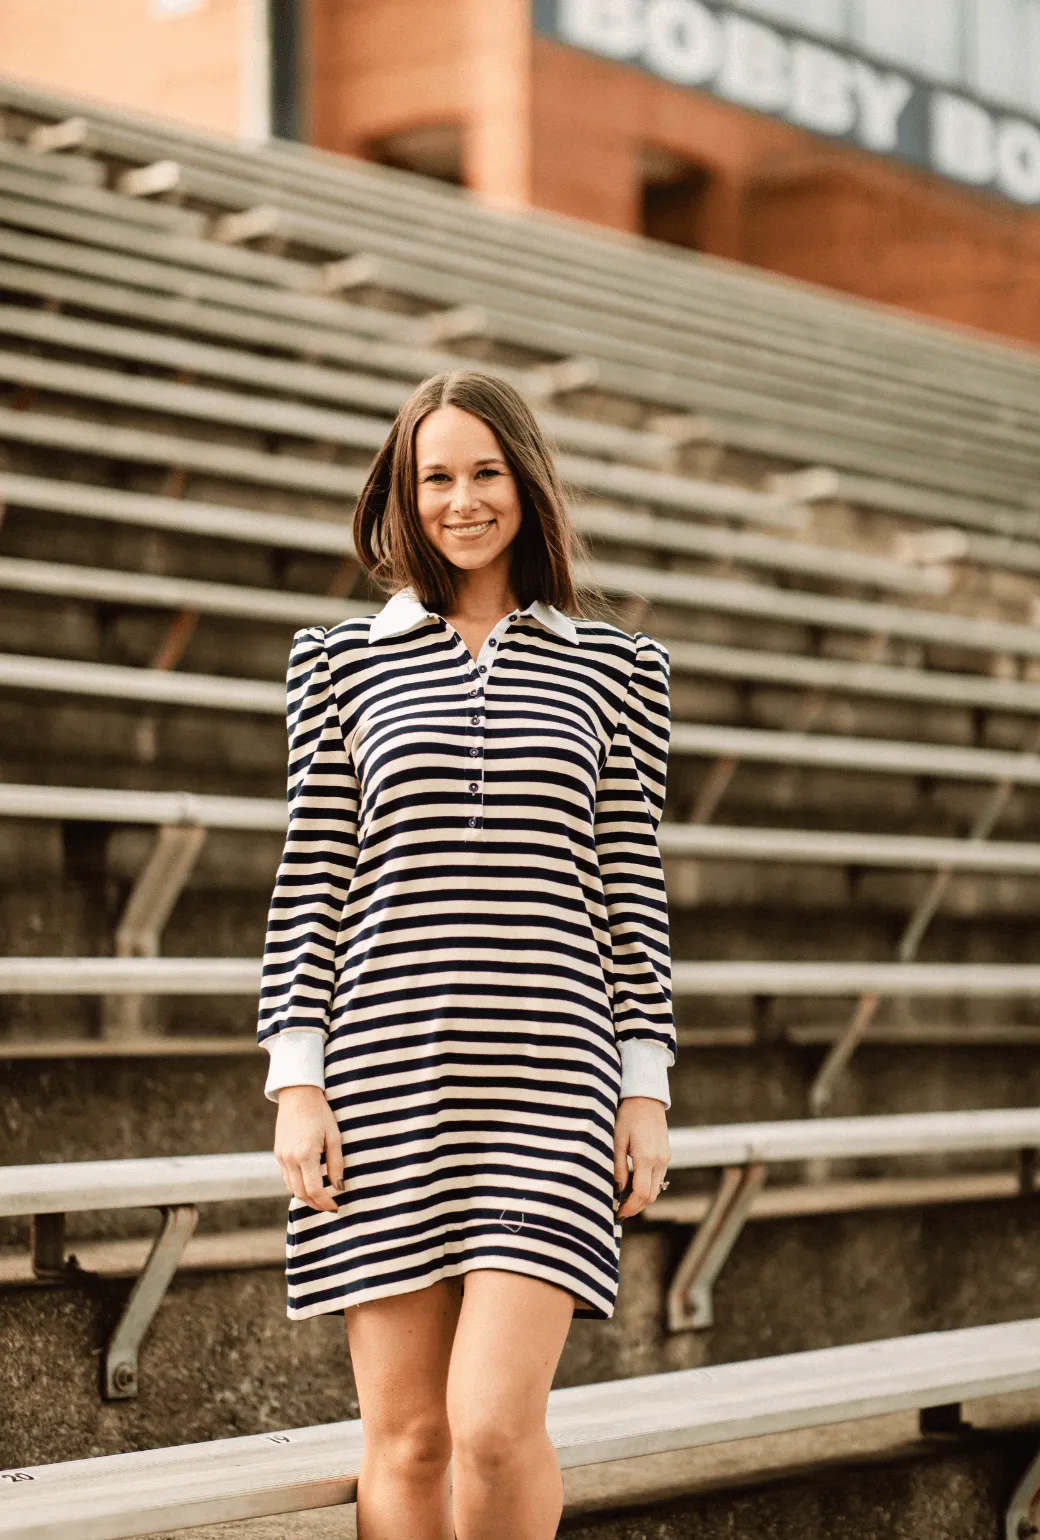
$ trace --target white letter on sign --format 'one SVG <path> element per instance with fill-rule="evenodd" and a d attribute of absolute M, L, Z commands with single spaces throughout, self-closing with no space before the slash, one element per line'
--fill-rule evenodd
<path fill-rule="evenodd" d="M 719 69 L 722 57 L 722 43 L 719 25 L 707 8 L 696 0 L 650 0 L 646 16 L 645 62 L 649 68 L 666 79 L 683 84 L 697 84 L 711 79 Z"/>
<path fill-rule="evenodd" d="M 957 179 L 979 185 L 986 185 L 994 179 L 997 169 L 996 128 L 989 114 L 973 101 L 944 92 L 936 92 L 932 100 L 932 154 L 937 169 Z"/>
<path fill-rule="evenodd" d="M 1040 130 L 1026 121 L 1011 119 L 1001 123 L 998 130 L 998 182 L 1002 190 L 1018 201 L 1030 204 L 1040 203 Z"/>
<path fill-rule="evenodd" d="M 857 138 L 866 148 L 883 153 L 897 149 L 900 118 L 913 93 L 912 83 L 904 77 L 894 73 L 883 74 L 857 60 L 852 67 L 853 85 L 859 100 L 860 111 Z"/>
<path fill-rule="evenodd" d="M 624 59 L 636 57 L 644 44 L 643 0 L 561 0 L 558 26 L 561 37 L 571 44 L 612 58 Z"/>
<path fill-rule="evenodd" d="M 766 111 L 781 111 L 787 107 L 789 97 L 788 60 L 787 48 L 782 38 L 771 29 L 736 15 L 727 15 L 725 19 L 725 60 L 718 84 L 723 94 L 746 105 Z"/>
<path fill-rule="evenodd" d="M 807 42 L 797 41 L 791 45 L 790 57 L 792 77 L 790 115 L 793 120 L 819 132 L 842 135 L 850 133 L 856 121 L 856 108 L 852 90 L 852 73 L 848 62 L 835 51 Z"/>

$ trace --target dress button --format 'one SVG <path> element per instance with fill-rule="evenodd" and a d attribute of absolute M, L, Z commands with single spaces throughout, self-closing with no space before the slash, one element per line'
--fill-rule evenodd
<path fill-rule="evenodd" d="M 470 747 L 469 753 L 471 757 L 477 757 L 481 751 L 477 747 Z"/>
<path fill-rule="evenodd" d="M 486 667 L 487 666 L 481 665 L 478 668 L 478 672 L 482 674 L 487 672 Z"/>
<path fill-rule="evenodd" d="M 497 646 L 497 639 L 493 637 L 488 639 L 488 645 L 492 647 Z"/>
<path fill-rule="evenodd" d="M 468 820 L 468 827 L 476 827 L 478 821 L 476 817 L 470 817 Z"/>
<path fill-rule="evenodd" d="M 480 692 L 479 687 L 471 690 L 470 695 L 474 697 L 479 696 Z"/>
<path fill-rule="evenodd" d="M 477 792 L 479 789 L 479 783 L 475 782 L 470 782 L 468 788 L 470 792 Z"/>
<path fill-rule="evenodd" d="M 480 719 L 479 715 L 474 715 L 471 719 L 471 725 L 480 725 Z"/>

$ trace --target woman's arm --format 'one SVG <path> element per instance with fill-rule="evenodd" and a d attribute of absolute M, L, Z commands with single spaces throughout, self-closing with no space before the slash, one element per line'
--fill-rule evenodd
<path fill-rule="evenodd" d="M 324 1094 L 324 1050 L 335 983 L 337 935 L 357 857 L 358 784 L 345 749 L 323 630 L 314 627 L 295 636 L 287 675 L 289 826 L 270 906 L 263 964 L 258 1038 L 270 1058 L 265 1094 L 279 1104 L 274 1149 L 290 1192 L 311 1207 L 336 1210 L 336 1203 L 323 1184 L 320 1163 L 324 1153 L 330 1184 L 342 1191 L 343 1159 L 338 1127 Z"/>
<path fill-rule="evenodd" d="M 631 1160 L 631 1190 L 619 1209 L 619 1218 L 631 1217 L 656 1198 L 666 1170 L 669 1150 L 665 1112 L 669 1103 L 668 1070 L 675 1058 L 667 898 L 657 832 L 663 811 L 670 732 L 669 657 L 666 647 L 637 631 L 635 666 L 597 791 L 596 846 L 610 924 L 614 982 L 613 1015 L 622 1063 L 621 1097 L 615 1128 L 615 1181 L 620 1193 L 627 1187 Z"/>

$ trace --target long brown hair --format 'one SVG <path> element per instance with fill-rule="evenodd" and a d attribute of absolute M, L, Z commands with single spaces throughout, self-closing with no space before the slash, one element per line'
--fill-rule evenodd
<path fill-rule="evenodd" d="M 385 442 L 374 461 L 354 514 L 353 535 L 358 558 L 379 584 L 392 592 L 411 584 L 421 602 L 436 613 L 451 614 L 457 601 L 457 571 L 427 539 L 418 515 L 415 437 L 422 420 L 441 407 L 454 406 L 480 419 L 492 431 L 517 483 L 523 523 L 511 546 L 511 585 L 521 607 L 538 598 L 568 613 L 581 612 L 579 594 L 597 608 L 598 591 L 590 579 L 576 582 L 574 566 L 589 563 L 588 546 L 571 522 L 563 486 L 546 437 L 523 396 L 505 380 L 477 371 L 459 371 L 433 376 L 420 384 L 400 409 Z"/>

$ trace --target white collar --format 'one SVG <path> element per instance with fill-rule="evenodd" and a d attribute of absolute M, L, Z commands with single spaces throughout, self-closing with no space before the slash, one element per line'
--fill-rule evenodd
<path fill-rule="evenodd" d="M 368 638 L 370 643 L 403 633 L 435 613 L 426 609 L 410 586 L 395 592 L 372 618 Z M 525 608 L 514 613 L 524 616 L 530 615 L 566 640 L 577 644 L 578 632 L 573 620 L 553 605 L 536 598 Z"/>

